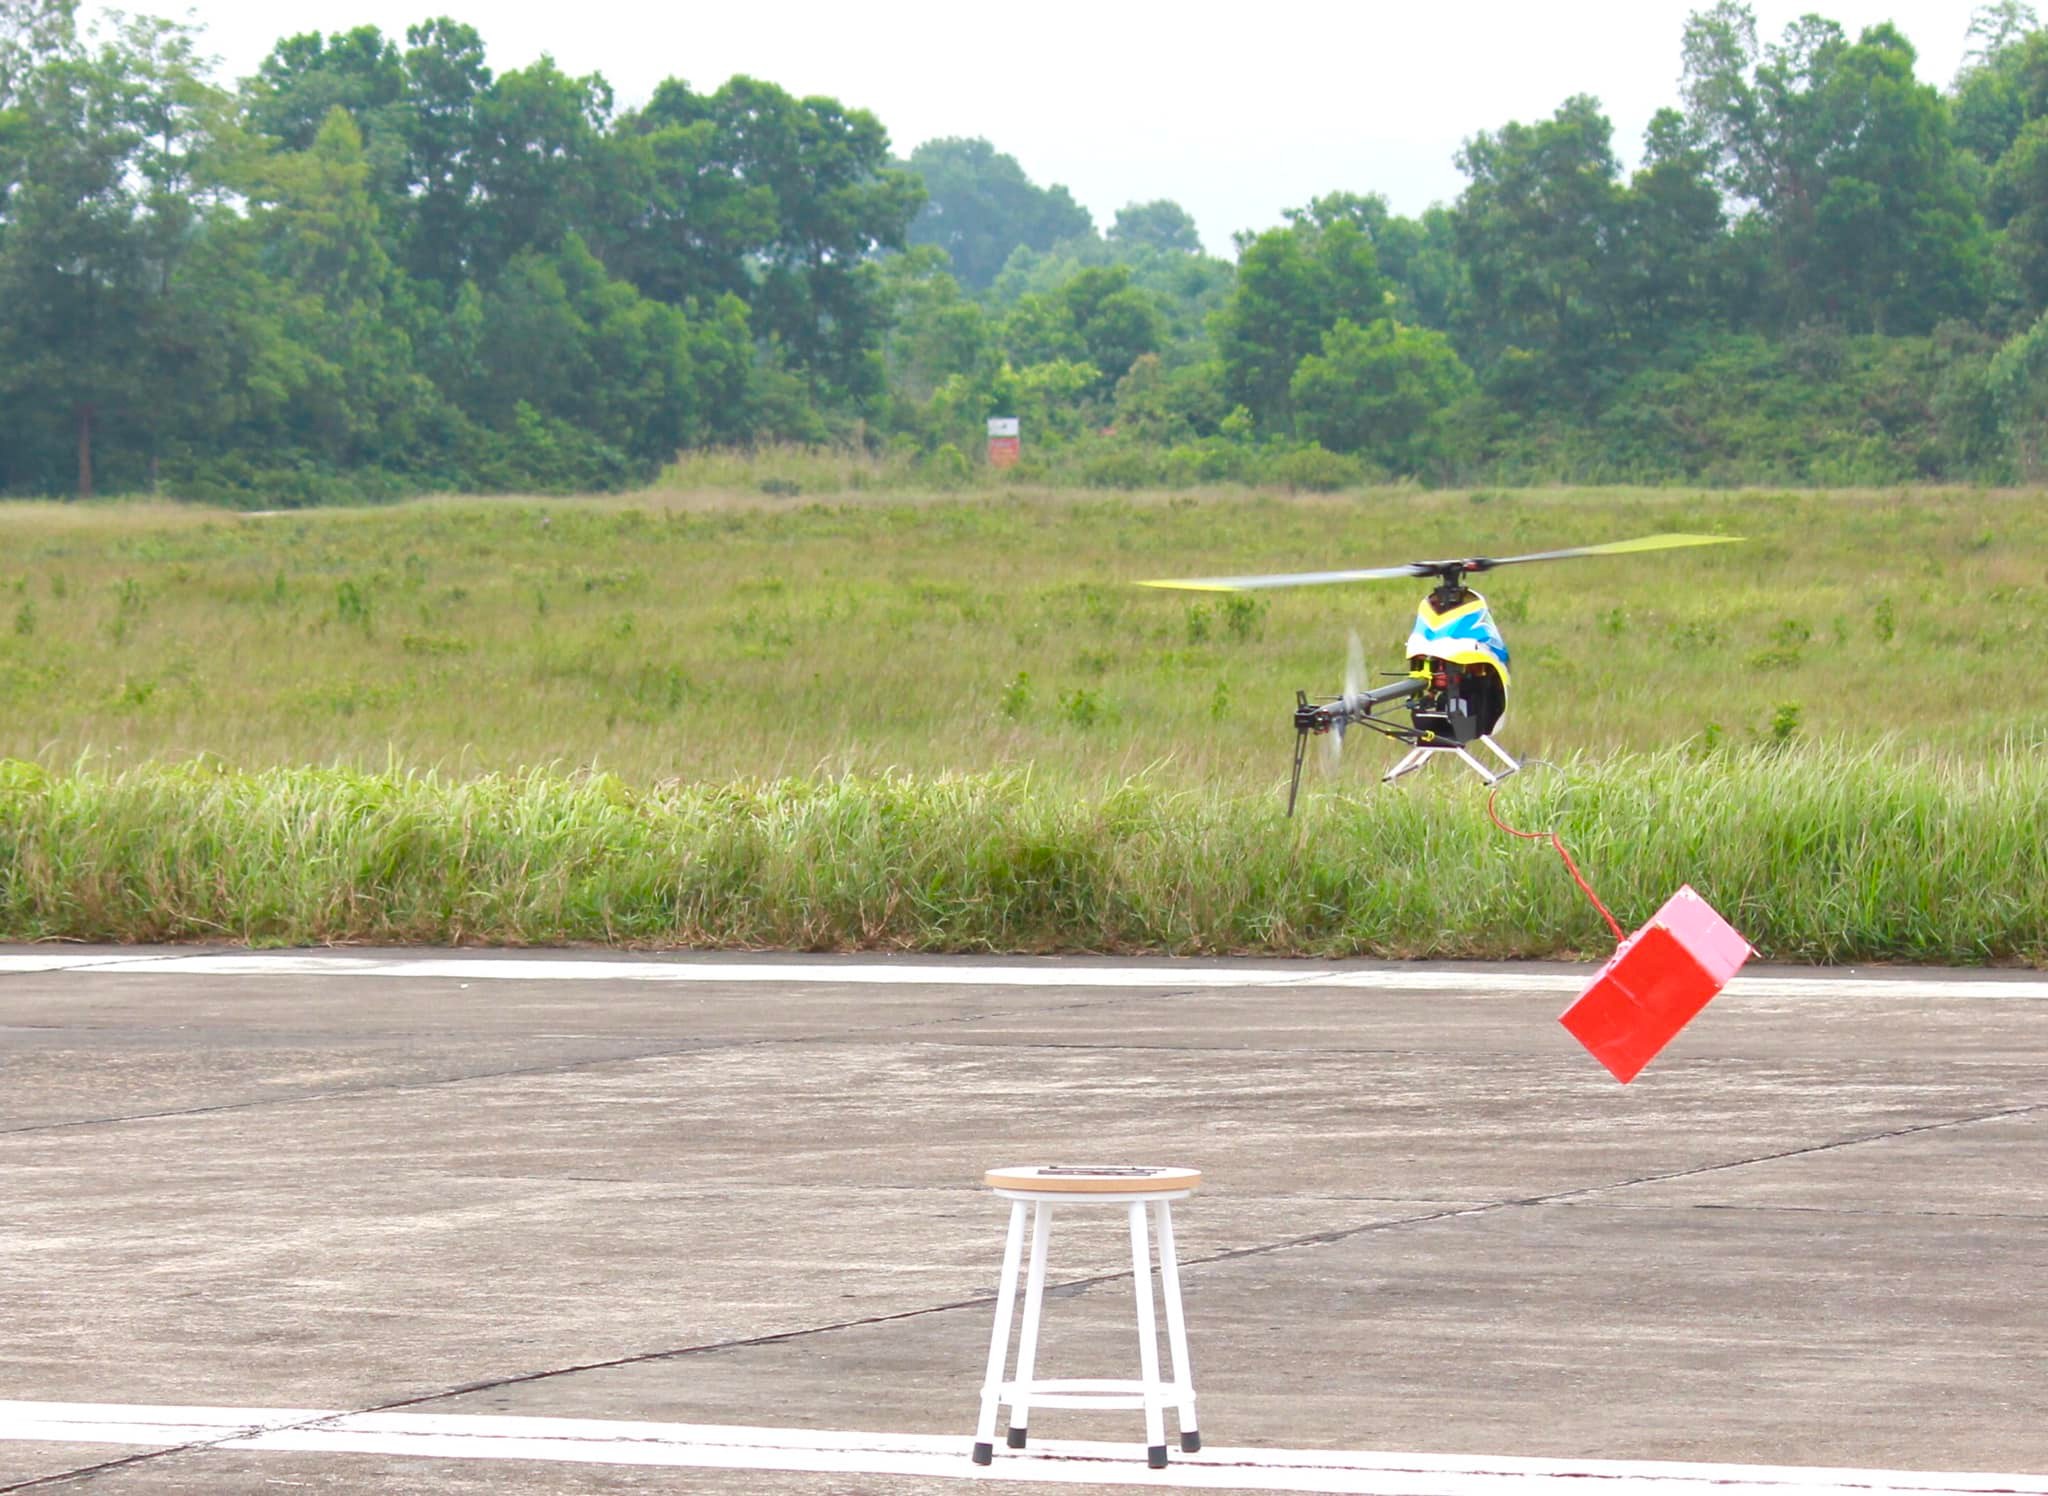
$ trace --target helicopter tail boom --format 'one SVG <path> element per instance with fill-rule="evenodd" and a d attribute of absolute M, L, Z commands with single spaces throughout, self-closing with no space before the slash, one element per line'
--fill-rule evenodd
<path fill-rule="evenodd" d="M 1312 701 L 1305 691 L 1297 691 L 1297 705 L 1293 719 L 1297 734 L 1288 802 L 1288 816 L 1292 816 L 1298 795 L 1307 742 L 1311 735 L 1337 732 L 1340 741 L 1345 728 L 1353 723 L 1368 721 L 1375 706 L 1419 695 L 1430 688 L 1430 680 L 1420 676 L 1410 676 L 1369 691 L 1348 693 L 1329 701 Z M 1395 729 L 1372 721 L 1372 726 L 1391 733 Z"/>
<path fill-rule="evenodd" d="M 1409 676 L 1369 691 L 1348 693 L 1325 702 L 1312 702 L 1304 692 L 1299 692 L 1295 718 L 1296 731 L 1304 735 L 1342 729 L 1349 724 L 1370 715 L 1373 707 L 1420 694 L 1429 688 L 1429 680 L 1423 677 Z"/>

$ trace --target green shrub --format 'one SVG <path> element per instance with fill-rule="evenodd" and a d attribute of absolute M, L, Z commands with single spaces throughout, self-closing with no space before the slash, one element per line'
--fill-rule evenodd
<path fill-rule="evenodd" d="M 945 443 L 924 458 L 920 464 L 920 476 L 933 487 L 943 489 L 956 489 L 966 485 L 972 475 L 972 469 L 968 459 L 955 444 Z"/>
<path fill-rule="evenodd" d="M 1329 492 L 1363 483 L 1367 471 L 1359 460 L 1331 452 L 1316 444 L 1311 444 L 1284 450 L 1269 456 L 1263 465 L 1263 475 L 1266 480 L 1296 491 Z"/>
<path fill-rule="evenodd" d="M 1118 446 L 1092 452 L 1081 461 L 1078 471 L 1080 481 L 1090 488 L 1136 489 L 1154 485 L 1159 481 L 1161 466 L 1151 451 L 1135 446 Z"/>
<path fill-rule="evenodd" d="M 1095 725 L 1104 719 L 1106 711 L 1100 692 L 1093 688 L 1076 688 L 1063 694 L 1060 700 L 1061 715 L 1070 724 L 1085 729 Z"/>
<path fill-rule="evenodd" d="M 1247 481 L 1256 473 L 1257 455 L 1253 448 L 1216 438 L 1210 438 L 1202 441 L 1174 446 L 1161 456 L 1161 480 L 1167 487 L 1184 488 L 1205 484 Z"/>

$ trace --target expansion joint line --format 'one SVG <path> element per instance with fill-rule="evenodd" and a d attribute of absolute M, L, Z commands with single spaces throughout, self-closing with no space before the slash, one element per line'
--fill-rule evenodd
<path fill-rule="evenodd" d="M 1747 1166 L 1830 1152 L 1842 1148 L 1880 1143 L 1911 1136 L 2025 1116 L 2048 1110 L 2048 1102 L 2035 1102 L 1997 1109 L 1990 1112 L 1902 1126 L 1878 1132 L 1780 1150 L 1747 1158 L 1711 1163 L 1552 1194 L 1532 1203 L 1555 1203 L 1647 1185 L 1701 1176 Z"/>
<path fill-rule="evenodd" d="M 854 1329 L 993 1305 L 993 1294 L 952 1302 L 761 1335 L 639 1353 L 534 1372 L 485 1379 L 343 1412 L 324 1413 L 316 1418 L 224 1430 L 218 1437 L 192 1441 L 1 1486 L 0 1495 L 58 1485 L 124 1468 L 188 1454 L 203 1453 L 259 1435 L 320 1429 L 345 1419 L 400 1411 L 459 1397 L 535 1383 L 560 1377 L 621 1368 L 704 1353 L 783 1343 L 831 1332 Z"/>

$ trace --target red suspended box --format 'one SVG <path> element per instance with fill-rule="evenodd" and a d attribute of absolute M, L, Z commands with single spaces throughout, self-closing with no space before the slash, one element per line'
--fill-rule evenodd
<path fill-rule="evenodd" d="M 1560 1018 L 1560 1023 L 1620 1082 L 1627 1085 L 1733 977 L 1753 952 L 1748 942 L 1688 885 L 1682 887 L 1644 926 L 1625 939 L 1589 985 Z"/>

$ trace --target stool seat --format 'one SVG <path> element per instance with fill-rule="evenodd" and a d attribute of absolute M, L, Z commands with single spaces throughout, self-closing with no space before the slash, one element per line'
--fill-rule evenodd
<path fill-rule="evenodd" d="M 1162 1413 L 1170 1406 L 1176 1411 L 1183 1451 L 1200 1449 L 1170 1205 L 1186 1198 L 1202 1184 L 1200 1171 L 1174 1165 L 1008 1165 L 985 1172 L 983 1184 L 1012 1204 L 973 1460 L 982 1466 L 992 1463 L 996 1418 L 1002 1405 L 1010 1406 L 1009 1448 L 1026 1447 L 1031 1406 L 1071 1409 L 1130 1409 L 1144 1412 L 1148 1465 L 1161 1469 L 1168 1463 Z M 1111 1205 L 1125 1209 L 1130 1236 L 1141 1376 L 1137 1379 L 1037 1378 L 1035 1369 L 1051 1225 L 1055 1211 Z M 1031 1238 L 1016 1378 L 1003 1380 L 1028 1214 Z M 1161 1377 L 1153 1302 L 1152 1230 L 1158 1242 L 1160 1292 L 1164 1301 L 1170 1371 Z"/>
<path fill-rule="evenodd" d="M 1108 1166 L 1032 1165 L 1002 1167 L 985 1172 L 983 1184 L 1007 1196 L 1112 1195 L 1149 1198 L 1166 1193 L 1183 1197 L 1201 1186 L 1201 1172 L 1189 1168 L 1162 1166 Z"/>

